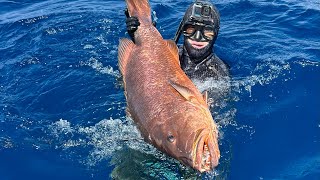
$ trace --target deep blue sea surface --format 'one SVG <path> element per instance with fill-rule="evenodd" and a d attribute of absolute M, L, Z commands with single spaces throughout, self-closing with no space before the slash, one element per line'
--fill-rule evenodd
<path fill-rule="evenodd" d="M 229 64 L 232 76 L 231 91 L 227 96 L 215 102 L 217 107 L 212 113 L 220 128 L 220 145 L 222 156 L 220 164 L 214 172 L 205 174 L 198 174 L 156 150 L 142 141 L 138 131 L 125 114 L 125 102 L 117 62 L 117 49 L 119 38 L 128 37 L 125 28 L 124 1 L 114 0 L 27 0 L 13 1 L 0 0 L 0 180 L 32 179 L 36 180 L 51 179 L 69 180 L 104 179 L 204 179 L 258 180 L 273 179 L 297 179 L 316 180 L 320 178 L 320 0 L 274 0 L 270 1 L 232 0 L 213 1 L 221 13 L 221 28 L 215 47 L 215 53 Z M 164 0 L 151 0 L 151 5 L 158 18 L 157 27 L 166 40 L 172 38 L 185 11 L 192 1 Z M 204 82 L 194 81 L 200 89 L 225 90 L 225 83 L 208 79 Z"/>

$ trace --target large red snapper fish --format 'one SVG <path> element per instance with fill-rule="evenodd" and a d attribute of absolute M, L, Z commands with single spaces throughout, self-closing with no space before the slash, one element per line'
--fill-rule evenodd
<path fill-rule="evenodd" d="M 123 76 L 124 87 L 127 104 L 127 111 L 138 127 L 146 141 L 152 144 L 158 149 L 185 164 L 201 172 L 212 170 L 218 163 L 220 157 L 220 153 L 218 145 L 218 130 L 210 112 L 206 101 L 206 97 L 202 95 L 193 83 L 185 74 L 180 67 L 178 53 L 178 49 L 175 43 L 170 40 L 164 40 L 161 35 L 153 25 L 151 18 L 150 6 L 147 0 L 126 0 L 128 11 L 130 16 L 135 16 L 140 20 L 140 25 L 138 29 L 134 34 L 135 43 L 128 39 L 121 39 L 118 49 L 119 68 Z"/>

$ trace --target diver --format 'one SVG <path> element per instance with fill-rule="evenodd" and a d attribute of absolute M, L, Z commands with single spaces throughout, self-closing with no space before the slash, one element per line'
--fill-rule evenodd
<path fill-rule="evenodd" d="M 218 10 L 211 2 L 204 0 L 198 0 L 189 6 L 181 22 L 173 40 L 174 40 L 177 44 L 182 33 L 183 35 L 183 45 L 178 45 L 179 51 L 179 58 L 181 67 L 188 77 L 192 79 L 195 78 L 201 80 L 212 77 L 216 79 L 229 78 L 229 66 L 214 53 L 214 44 L 217 38 L 220 26 L 220 16 Z M 126 10 L 126 21 L 127 31 L 134 43 L 134 33 L 140 24 L 138 18 L 133 16 L 130 17 Z M 155 21 L 154 24 L 156 26 Z"/>

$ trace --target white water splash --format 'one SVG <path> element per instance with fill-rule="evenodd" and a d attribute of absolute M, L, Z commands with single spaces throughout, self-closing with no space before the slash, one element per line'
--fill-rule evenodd
<path fill-rule="evenodd" d="M 255 133 L 255 129 L 252 126 L 238 122 L 237 122 L 236 118 L 237 112 L 237 108 L 232 106 L 232 102 L 236 102 L 241 101 L 242 96 L 246 96 L 246 91 L 251 98 L 252 91 L 252 87 L 257 86 L 255 85 L 266 86 L 272 83 L 276 78 L 282 77 L 281 81 L 287 81 L 291 79 L 285 74 L 290 73 L 291 67 L 289 63 L 283 61 L 277 60 L 267 60 L 257 64 L 255 68 L 251 71 L 249 75 L 243 77 L 239 76 L 235 76 L 230 79 L 221 79 L 217 80 L 213 78 L 209 78 L 202 80 L 193 79 L 193 81 L 200 91 L 201 93 L 205 90 L 209 90 L 209 96 L 213 94 L 213 104 L 211 104 L 211 112 L 219 128 L 219 129 L 224 128 L 231 127 L 235 128 L 234 130 L 247 132 L 250 138 Z M 224 139 L 224 134 L 223 130 L 219 132 L 219 139 Z M 311 64 L 309 63 L 303 63 L 306 64 Z"/>
<path fill-rule="evenodd" d="M 208 78 L 204 80 L 193 79 L 193 81 L 200 91 L 201 93 L 205 90 L 213 91 L 216 93 L 223 94 L 227 93 L 230 89 L 234 92 L 239 94 L 245 91 L 249 92 L 250 97 L 251 95 L 252 87 L 256 85 L 266 85 L 272 82 L 272 81 L 280 76 L 285 76 L 287 72 L 290 72 L 291 68 L 289 62 L 274 61 L 270 60 L 266 60 L 256 65 L 253 71 L 248 76 L 240 77 L 242 76 L 236 77 L 238 76 L 231 77 L 231 80 L 227 79 L 221 79 L 217 80 L 213 78 Z M 314 65 L 314 63 L 308 62 L 303 62 L 307 65 L 310 64 Z M 285 79 L 286 81 L 290 79 Z"/>
<path fill-rule="evenodd" d="M 138 150 L 145 153 L 153 154 L 156 150 L 150 145 L 145 142 L 139 132 L 135 125 L 132 124 L 132 120 L 128 119 L 124 122 L 119 119 L 113 119 L 111 118 L 102 120 L 93 126 L 85 127 L 87 126 L 72 126 L 71 123 L 66 120 L 61 119 L 52 124 L 49 128 L 51 132 L 56 138 L 60 142 L 56 145 L 56 149 L 64 149 L 64 150 L 80 146 L 81 148 L 88 147 L 92 147 L 89 153 L 85 164 L 93 166 L 97 163 L 107 159 L 111 157 L 113 153 L 122 149 L 125 145 L 132 149 Z"/>
<path fill-rule="evenodd" d="M 6 137 L 0 137 L 0 150 L 3 149 L 10 149 L 15 147 L 14 142 L 10 139 L 12 138 Z"/>
<path fill-rule="evenodd" d="M 105 74 L 113 76 L 119 78 L 120 76 L 120 72 L 118 70 L 114 70 L 113 67 L 109 66 L 103 66 L 103 64 L 96 59 L 97 58 L 92 57 L 88 60 L 90 61 L 85 62 L 81 62 L 80 66 L 87 66 L 91 67 L 97 71 L 103 74 Z"/>
<path fill-rule="evenodd" d="M 56 135 L 57 137 L 60 134 L 64 134 L 73 133 L 74 130 L 71 127 L 71 123 L 66 120 L 60 119 L 61 120 L 57 121 L 51 125 L 51 127 L 52 133 Z"/>
<path fill-rule="evenodd" d="M 228 92 L 230 88 L 230 85 L 229 78 L 215 80 L 217 79 L 213 78 L 209 77 L 211 78 L 206 78 L 205 80 L 193 79 L 192 80 L 195 85 L 196 85 L 200 92 L 202 92 L 206 90 L 211 91 L 219 92 L 223 94 L 225 93 L 223 92 Z"/>
<path fill-rule="evenodd" d="M 233 90 L 239 93 L 240 93 L 244 90 L 248 92 L 249 92 L 251 98 L 252 88 L 252 87 L 258 84 L 264 86 L 262 85 L 266 85 L 270 83 L 281 75 L 285 75 L 288 71 L 289 73 L 291 68 L 289 64 L 289 63 L 284 62 L 272 61 L 266 61 L 259 63 L 252 72 L 251 75 L 244 77 L 234 77 L 231 83 Z M 285 79 L 285 81 L 289 80 L 290 79 Z"/>
<path fill-rule="evenodd" d="M 303 61 L 299 61 L 293 62 L 300 65 L 303 67 L 310 66 L 319 67 L 320 66 L 320 62 L 318 62 L 307 60 L 301 60 Z"/>

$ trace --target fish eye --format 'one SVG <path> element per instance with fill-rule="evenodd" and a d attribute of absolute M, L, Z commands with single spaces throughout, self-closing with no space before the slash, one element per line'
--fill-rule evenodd
<path fill-rule="evenodd" d="M 167 138 L 167 140 L 171 143 L 173 143 L 175 141 L 175 137 L 171 134 L 169 134 Z"/>

